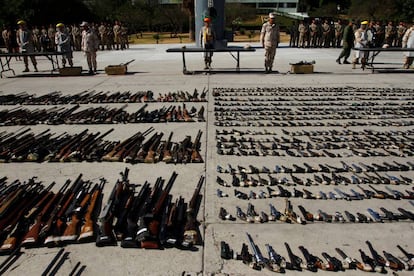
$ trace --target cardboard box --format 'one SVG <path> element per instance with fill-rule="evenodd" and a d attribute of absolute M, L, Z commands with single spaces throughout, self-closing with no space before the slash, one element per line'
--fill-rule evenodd
<path fill-rule="evenodd" d="M 310 74 L 314 72 L 314 68 L 313 64 L 304 64 L 298 65 L 292 64 L 291 67 L 291 73 L 300 74 Z"/>
<path fill-rule="evenodd" d="M 77 76 L 81 75 L 82 69 L 82 67 L 80 66 L 76 66 L 72 67 L 67 67 L 59 68 L 59 74 L 62 76 Z"/>
<path fill-rule="evenodd" d="M 110 65 L 105 67 L 105 71 L 107 75 L 123 75 L 127 73 L 127 66 L 125 65 Z"/>

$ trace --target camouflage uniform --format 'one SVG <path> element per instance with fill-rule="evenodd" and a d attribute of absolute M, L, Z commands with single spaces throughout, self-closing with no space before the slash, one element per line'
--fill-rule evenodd
<path fill-rule="evenodd" d="M 119 21 L 115 21 L 115 25 L 113 27 L 114 40 L 114 44 L 116 48 L 116 50 L 119 50 L 120 45 L 121 41 L 121 27 L 118 22 Z"/>
<path fill-rule="evenodd" d="M 341 43 L 343 36 L 344 31 L 344 27 L 341 21 L 342 20 L 338 20 L 335 24 L 335 47 L 339 48 L 341 47 Z"/>
<path fill-rule="evenodd" d="M 404 35 L 407 30 L 407 28 L 403 22 L 400 22 L 399 26 L 397 28 L 397 39 L 396 46 L 398 47 L 402 47 L 402 40 Z"/>
<path fill-rule="evenodd" d="M 307 37 L 308 31 L 308 27 L 304 24 L 303 20 L 299 25 L 298 29 L 299 35 L 299 40 L 298 47 L 302 47 L 302 48 L 306 46 Z"/>

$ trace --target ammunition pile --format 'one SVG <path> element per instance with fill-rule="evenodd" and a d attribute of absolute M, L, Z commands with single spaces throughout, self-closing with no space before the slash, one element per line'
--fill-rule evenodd
<path fill-rule="evenodd" d="M 103 196 L 102 192 L 107 180 L 102 178 L 98 184 L 88 180 L 83 180 L 81 173 L 75 181 L 68 180 L 56 193 L 51 191 L 55 182 L 46 187 L 34 178 L 22 183 L 18 180 L 8 184 L 6 178 L 0 179 L 0 235 L 1 241 L 0 254 L 11 254 L 21 247 L 28 248 L 47 246 L 48 247 L 62 246 L 71 243 L 81 243 L 95 241 L 98 247 L 117 244 L 117 240 L 122 241 L 121 246 L 126 247 L 158 248 L 171 247 L 190 249 L 201 242 L 196 219 L 201 198 L 200 192 L 205 177 L 201 177 L 191 200 L 187 203 L 181 196 L 174 202 L 170 190 L 177 176 L 175 171 L 164 188 L 164 180 L 160 176 L 153 187 L 146 181 L 137 194 L 136 187 L 141 186 L 129 183 L 128 176 L 129 169 L 125 169 L 121 178 L 115 184 L 107 203 L 98 217 Z"/>
<path fill-rule="evenodd" d="M 39 96 L 25 92 L 13 94 L 0 95 L 0 105 L 51 105 L 74 104 L 78 104 L 103 103 L 107 104 L 112 103 L 128 103 L 151 102 L 206 102 L 207 89 L 204 89 L 200 94 L 196 88 L 191 95 L 188 91 L 169 92 L 164 94 L 159 94 L 159 97 L 154 98 L 154 91 L 144 91 L 132 92 L 128 91 L 124 92 L 114 92 L 114 93 L 102 91 L 98 92 L 94 91 L 83 91 L 79 93 L 71 95 L 66 94 L 64 95 L 58 91 Z"/>
<path fill-rule="evenodd" d="M 370 241 L 366 241 L 371 257 L 366 253 L 365 249 L 359 249 L 360 256 L 360 260 L 349 256 L 340 248 L 335 248 L 336 253 L 332 254 L 325 252 L 321 253 L 322 258 L 309 252 L 309 250 L 302 245 L 298 247 L 304 259 L 294 253 L 289 244 L 285 242 L 284 245 L 287 251 L 287 258 L 280 254 L 269 244 L 265 244 L 267 253 L 266 258 L 262 253 L 259 247 L 253 240 L 250 234 L 246 233 L 249 244 L 243 243 L 240 253 L 236 253 L 231 249 L 229 244 L 224 241 L 220 242 L 221 258 L 228 260 L 233 259 L 240 260 L 254 270 L 262 270 L 266 269 L 273 272 L 283 273 L 287 270 L 316 272 L 320 270 L 335 272 L 349 270 L 360 270 L 366 272 L 372 272 L 387 273 L 387 269 L 398 271 L 406 270 L 411 271 L 414 269 L 414 254 L 409 253 L 399 245 L 396 247 L 404 254 L 403 258 L 384 250 L 381 256 L 374 248 Z M 250 246 L 252 253 L 248 250 Z"/>
<path fill-rule="evenodd" d="M 0 137 L 0 162 L 41 162 L 45 161 L 52 162 L 111 161 L 116 162 L 139 163 L 155 163 L 159 162 L 172 163 L 202 163 L 203 159 L 200 154 L 200 142 L 202 131 L 199 131 L 196 138 L 192 141 L 191 136 L 186 136 L 181 142 L 171 142 L 173 132 L 170 133 L 168 140 L 162 140 L 163 132 L 153 134 L 149 139 L 145 137 L 155 129 L 151 127 L 143 132 L 138 132 L 132 136 L 121 142 L 107 141 L 102 139 L 114 130 L 112 129 L 102 134 L 100 132 L 94 133 L 89 133 L 88 129 L 74 135 L 65 133 L 58 135 L 50 133 L 49 129 L 38 134 L 30 133 L 30 129 L 25 129 L 15 133 L 2 133 Z"/>
<path fill-rule="evenodd" d="M 135 112 L 130 113 L 124 110 L 128 106 L 126 104 L 119 108 L 95 107 L 88 108 L 77 111 L 81 106 L 77 105 L 71 108 L 58 108 L 58 107 L 30 110 L 19 107 L 14 109 L 0 111 L 0 126 L 46 124 L 52 125 L 67 124 L 101 124 L 132 123 L 154 123 L 177 122 L 205 122 L 203 105 L 198 111 L 194 106 L 188 111 L 184 102 L 181 107 L 172 105 L 149 111 L 144 109 L 149 105 L 147 104 L 144 105 Z"/>

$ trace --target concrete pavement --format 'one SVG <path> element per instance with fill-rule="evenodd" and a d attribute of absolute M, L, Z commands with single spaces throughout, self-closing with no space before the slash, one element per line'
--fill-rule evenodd
<path fill-rule="evenodd" d="M 282 45 L 277 51 L 274 69 L 280 73 L 262 74 L 264 53 L 259 47 L 255 53 L 241 53 L 241 74 L 236 72 L 188 75 L 182 75 L 181 54 L 165 53 L 166 48 L 179 47 L 183 45 L 131 45 L 130 49 L 123 51 L 98 51 L 98 74 L 93 76 L 62 77 L 49 74 L 51 64 L 46 60 L 38 59 L 40 73 L 20 73 L 23 69 L 23 61 L 12 61 L 11 65 L 18 75 L 0 79 L 0 94 L 26 92 L 41 95 L 59 90 L 64 94 L 74 94 L 83 91 L 141 91 L 152 90 L 155 94 L 209 88 L 208 103 L 187 103 L 188 107 L 205 105 L 207 112 L 207 123 L 172 123 L 152 124 L 156 131 L 173 132 L 175 139 L 180 140 L 186 135 L 194 137 L 199 129 L 203 130 L 202 151 L 205 163 L 188 165 L 101 163 L 8 163 L 0 165 L 0 176 L 23 180 L 36 176 L 45 183 L 53 181 L 61 185 L 69 178 L 73 179 L 82 172 L 85 179 L 97 180 L 102 176 L 113 184 L 125 167 L 130 167 L 130 182 L 142 184 L 146 180 L 153 184 L 158 176 L 168 179 L 173 170 L 179 174 L 171 193 L 176 197 L 180 195 L 189 200 L 200 176 L 206 175 L 203 203 L 198 217 L 201 223 L 200 230 L 204 239 L 204 245 L 194 252 L 171 249 L 161 250 L 123 249 L 119 247 L 96 248 L 94 244 L 68 245 L 65 249 L 71 254 L 58 273 L 62 275 L 69 273 L 79 260 L 86 267 L 82 275 L 226 275 L 271 275 L 269 271 L 254 271 L 237 260 L 223 261 L 220 257 L 220 241 L 225 240 L 235 251 L 240 252 L 242 243 L 248 243 L 244 232 L 249 232 L 266 255 L 264 243 L 269 243 L 281 254 L 287 257 L 283 242 L 288 240 L 295 254 L 302 256 L 297 246 L 303 245 L 318 257 L 323 250 L 334 256 L 334 247 L 340 247 L 352 256 L 361 259 L 357 249 L 362 248 L 369 253 L 364 241 L 371 240 L 378 252 L 385 250 L 401 256 L 395 245 L 400 244 L 410 252 L 414 251 L 413 222 L 405 222 L 359 224 L 317 223 L 302 225 L 280 223 L 248 224 L 239 220 L 234 222 L 222 221 L 218 218 L 219 207 L 224 207 L 235 216 L 235 205 L 246 209 L 248 203 L 233 197 L 233 188 L 223 188 L 215 182 L 218 174 L 230 182 L 230 176 L 216 172 L 217 165 L 266 166 L 273 169 L 275 165 L 310 164 L 327 163 L 337 165 L 343 160 L 348 163 L 369 161 L 376 162 L 397 160 L 401 162 L 412 161 L 412 157 L 361 158 L 353 156 L 339 158 L 310 158 L 265 156 L 261 157 L 247 157 L 218 155 L 216 147 L 216 130 L 231 129 L 216 126 L 215 101 L 212 91 L 217 87 L 234 88 L 277 87 L 318 88 L 322 89 L 339 87 L 386 88 L 413 88 L 412 75 L 396 73 L 388 74 L 376 73 L 372 74 L 370 70 L 352 69 L 350 65 L 339 65 L 334 62 L 341 49 L 293 49 Z M 358 201 L 328 201 L 293 198 L 292 202 L 295 208 L 301 204 L 315 212 L 320 209 L 330 212 L 347 209 L 354 212 L 371 207 L 377 209 L 382 206 L 395 210 L 399 207 L 414 210 L 407 200 L 394 201 L 374 199 Z M 24 249 L 21 257 L 7 270 L 6 275 L 21 275 L 28 272 L 39 276 L 59 250 L 59 248 Z M 54 126 L 38 125 L 29 127 L 36 132 L 49 128 L 55 133 L 76 132 L 87 128 L 93 131 L 105 131 L 112 127 L 116 129 L 107 139 L 122 140 L 136 132 L 149 128 L 148 124 L 82 126 L 64 125 Z M 290 63 L 315 60 L 315 73 L 303 75 L 290 74 Z M 127 62 L 132 59 L 136 60 L 128 66 L 128 74 L 123 76 L 107 76 L 102 69 L 106 66 Z M 235 68 L 235 62 L 228 53 L 216 53 L 213 57 L 213 68 Z M 268 211 L 268 203 L 273 203 L 280 210 L 284 210 L 284 201 L 280 198 L 273 199 L 251 200 L 258 211 Z M 187 54 L 187 66 L 189 70 L 200 70 L 203 66 L 202 54 Z M 377 59 L 382 62 L 402 64 L 402 53 L 383 53 Z M 283 136 L 282 127 L 239 127 L 243 129 L 275 131 L 277 137 Z M 87 69 L 85 59 L 81 53 L 75 52 L 74 65 Z M 371 127 L 376 130 L 413 130 L 412 126 Z M 218 187 L 231 195 L 227 198 L 217 198 L 216 193 Z M 308 271 L 300 272 L 287 271 L 286 275 L 311 275 Z M 0 127 L 0 131 L 16 131 L 20 126 Z M 323 126 L 304 128 L 310 130 L 327 130 L 332 128 Z M 347 101 L 360 102 L 359 98 L 354 96 L 344 96 Z M 332 186 L 308 188 L 314 191 L 332 189 Z M 345 271 L 341 275 L 365 274 L 358 271 Z M 142 103 L 128 105 L 129 110 L 136 110 Z M 105 188 L 105 202 L 111 189 L 111 184 Z M 403 173 L 407 177 L 414 179 L 413 170 Z M 163 103 L 151 103 L 149 108 L 159 108 Z M 299 131 L 303 127 L 285 128 L 290 131 Z M 398 99 L 394 103 L 401 105 L 408 100 Z M 326 100 L 330 97 L 321 93 L 320 100 Z M 298 92 L 297 97 L 307 97 L 306 93 Z M 353 130 L 362 130 L 367 127 L 349 127 Z M 397 189 L 412 189 L 412 184 Z M 317 272 L 323 276 L 334 272 Z M 406 96 L 412 102 L 413 93 Z M 296 101 L 293 96 L 287 98 L 292 102 Z M 397 275 L 410 275 L 405 271 Z M 414 119 L 412 114 L 407 120 Z M 380 104 L 388 102 L 386 98 Z M 253 47 L 259 46 L 252 42 Z M 250 189 L 243 189 L 248 193 Z"/>

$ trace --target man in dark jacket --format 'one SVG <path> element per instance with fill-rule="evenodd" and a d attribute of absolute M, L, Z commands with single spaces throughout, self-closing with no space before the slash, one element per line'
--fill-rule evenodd
<path fill-rule="evenodd" d="M 348 24 L 344 29 L 343 36 L 343 49 L 336 61 L 339 64 L 341 64 L 341 58 L 345 57 L 343 63 L 346 64 L 350 64 L 350 63 L 347 59 L 349 58 L 351 51 L 354 45 L 354 40 L 355 38 L 353 28 L 353 22 L 351 19 Z"/>

